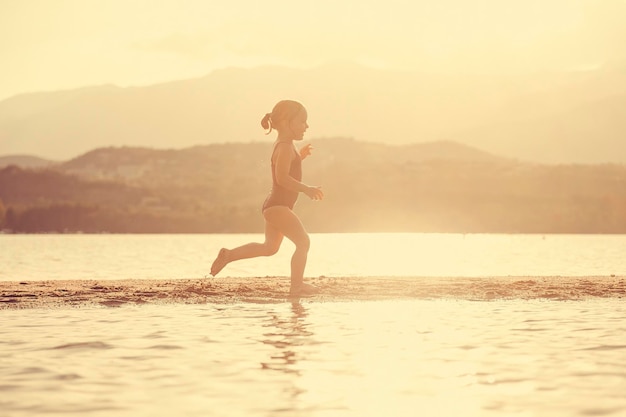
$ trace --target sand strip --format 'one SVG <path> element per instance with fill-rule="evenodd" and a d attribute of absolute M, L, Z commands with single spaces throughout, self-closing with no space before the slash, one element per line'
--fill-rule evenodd
<path fill-rule="evenodd" d="M 243 302 L 266 303 L 283 302 L 288 299 L 289 279 L 284 277 L 244 278 L 215 278 L 158 280 L 72 280 L 0 282 L 0 309 L 91 307 L 96 306 L 116 307 L 122 305 L 180 303 L 194 304 L 209 303 L 238 303 Z M 457 299 L 483 301 L 506 299 L 530 299 L 575 300 L 594 298 L 626 298 L 626 276 L 601 276 L 597 277 L 491 277 L 471 278 L 449 277 L 347 277 L 335 278 L 321 277 L 307 280 L 321 289 L 321 293 L 307 299 L 319 301 L 345 301 L 399 299 Z"/>

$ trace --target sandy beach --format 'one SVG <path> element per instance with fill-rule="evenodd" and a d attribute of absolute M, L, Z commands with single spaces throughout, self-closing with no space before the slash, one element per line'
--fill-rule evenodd
<path fill-rule="evenodd" d="M 289 280 L 284 277 L 240 278 L 214 278 L 158 280 L 73 280 L 0 282 L 0 309 L 53 308 L 74 308 L 99 306 L 112 307 L 136 304 L 168 304 L 237 303 L 241 302 L 262 303 L 282 302 L 288 298 Z M 307 280 L 321 289 L 321 293 L 308 299 L 320 301 L 380 300 L 414 298 L 421 299 L 457 299 L 483 301 L 509 299 L 531 299 L 576 300 L 595 298 L 626 298 L 626 276 L 601 276 L 596 277 L 493 277 L 471 278 L 447 277 L 351 277 L 335 278 L 321 277 Z"/>

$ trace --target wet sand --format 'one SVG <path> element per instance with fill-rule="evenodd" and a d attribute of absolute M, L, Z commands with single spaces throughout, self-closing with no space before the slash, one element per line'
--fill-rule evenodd
<path fill-rule="evenodd" d="M 247 302 L 258 303 L 271 303 L 282 302 L 288 299 L 289 279 L 284 277 L 242 278 L 221 277 L 215 278 L 157 280 L 72 280 L 0 282 L 0 309 L 106 307 L 147 304 L 191 304 L 214 303 L 218 304 Z M 307 298 L 316 301 L 347 301 L 403 299 L 455 299 L 484 301 L 510 299 L 580 300 L 594 298 L 626 298 L 626 276 L 601 276 L 596 277 L 491 277 L 471 278 L 449 277 L 341 277 L 337 278 L 321 277 L 306 280 L 320 288 L 320 294 Z"/>

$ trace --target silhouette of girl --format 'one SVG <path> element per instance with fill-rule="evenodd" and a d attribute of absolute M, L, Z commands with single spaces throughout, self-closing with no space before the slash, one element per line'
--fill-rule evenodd
<path fill-rule="evenodd" d="M 320 186 L 310 186 L 302 183 L 302 161 L 311 154 L 312 148 L 310 144 L 305 145 L 298 151 L 293 141 L 300 141 L 308 127 L 307 120 L 307 112 L 303 105 L 298 102 L 284 99 L 276 104 L 271 113 L 267 113 L 260 122 L 268 135 L 273 130 L 277 131 L 277 138 L 274 144 L 271 158 L 272 188 L 262 207 L 262 211 L 265 221 L 265 241 L 261 243 L 249 243 L 233 249 L 221 248 L 211 268 L 211 275 L 215 276 L 229 263 L 237 260 L 263 256 L 271 256 L 277 252 L 285 236 L 295 244 L 295 250 L 291 259 L 291 280 L 290 295 L 295 296 L 311 295 L 317 292 L 317 288 L 302 281 L 310 243 L 309 237 L 299 217 L 292 211 L 300 192 L 315 200 L 323 200 L 323 193 Z"/>

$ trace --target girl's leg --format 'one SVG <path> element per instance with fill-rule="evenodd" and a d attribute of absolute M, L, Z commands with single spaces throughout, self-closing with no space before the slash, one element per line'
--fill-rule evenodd
<path fill-rule="evenodd" d="M 275 254 L 280 247 L 283 237 L 277 228 L 265 221 L 265 241 L 262 243 L 249 243 L 230 250 L 225 248 L 221 249 L 211 268 L 211 275 L 215 276 L 218 273 L 229 263 L 237 260 L 257 257 L 262 256 L 270 256 Z"/>
<path fill-rule="evenodd" d="M 300 220 L 292 210 L 287 207 L 281 206 L 274 206 L 264 210 L 264 216 L 267 222 L 276 228 L 281 234 L 285 236 L 294 243 L 296 248 L 291 260 L 291 285 L 292 291 L 297 288 L 303 286 L 303 277 L 310 245 L 310 239 Z"/>

